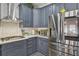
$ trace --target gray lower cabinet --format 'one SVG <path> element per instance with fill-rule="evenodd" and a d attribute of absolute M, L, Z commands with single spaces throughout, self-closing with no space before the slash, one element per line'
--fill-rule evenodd
<path fill-rule="evenodd" d="M 32 38 L 34 39 L 33 42 L 33 48 L 32 48 L 34 53 L 35 52 L 37 51 L 37 37 Z"/>
<path fill-rule="evenodd" d="M 37 38 L 35 37 L 34 37 L 24 40 L 13 42 L 0 45 L 0 55 L 5 56 L 26 56 L 30 55 L 35 52 L 37 51 Z"/>
<path fill-rule="evenodd" d="M 48 40 L 44 38 L 38 38 L 38 51 L 45 55 L 48 55 Z"/>
<path fill-rule="evenodd" d="M 0 55 L 3 56 L 28 56 L 38 51 L 39 52 L 40 52 L 45 55 L 48 55 L 48 40 L 44 38 L 37 37 L 34 37 L 24 40 L 13 42 L 0 45 Z"/>
<path fill-rule="evenodd" d="M 0 46 L 0 57 L 1 55 L 1 44 Z"/>
<path fill-rule="evenodd" d="M 22 41 L 18 41 L 5 44 L 4 43 L 1 47 L 2 52 L 1 50 L 3 56 L 26 56 L 27 55 L 27 51 L 26 42 L 25 40 L 20 40 Z"/>
<path fill-rule="evenodd" d="M 36 44 L 37 40 L 36 37 L 32 37 L 34 38 L 29 38 L 27 41 L 27 55 L 31 55 L 33 53 L 37 51 L 37 45 L 36 47 L 37 43 Z"/>

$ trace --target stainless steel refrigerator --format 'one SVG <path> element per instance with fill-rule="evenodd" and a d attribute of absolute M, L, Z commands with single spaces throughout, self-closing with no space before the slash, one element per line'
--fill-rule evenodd
<path fill-rule="evenodd" d="M 72 10 L 74 11 L 70 11 L 63 13 L 58 13 L 50 16 L 49 19 L 49 23 L 48 27 L 49 29 L 49 55 L 52 56 L 79 56 L 79 18 L 78 14 L 79 14 L 78 10 Z"/>

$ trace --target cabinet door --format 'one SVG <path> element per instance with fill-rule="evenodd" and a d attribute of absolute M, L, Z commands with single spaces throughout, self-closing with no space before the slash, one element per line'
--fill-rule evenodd
<path fill-rule="evenodd" d="M 26 27 L 33 27 L 33 12 L 32 8 L 28 7 L 28 5 L 21 4 L 19 7 L 19 17 L 22 21 L 23 19 L 23 26 Z"/>
<path fill-rule="evenodd" d="M 27 55 L 31 55 L 33 52 L 33 38 L 29 38 L 28 40 L 27 38 Z"/>
<path fill-rule="evenodd" d="M 42 45 L 41 42 L 40 38 L 38 38 L 38 46 L 37 47 L 39 52 L 41 52 Z"/>
<path fill-rule="evenodd" d="M 1 48 L 1 44 L 0 47 L 0 57 L 2 55 Z"/>
<path fill-rule="evenodd" d="M 69 11 L 77 9 L 76 6 L 78 4 L 74 3 L 67 3 L 66 5 L 65 3 L 66 10 Z"/>
<path fill-rule="evenodd" d="M 33 53 L 32 48 L 27 48 L 27 54 L 28 56 L 32 54 Z"/>
<path fill-rule="evenodd" d="M 48 41 L 45 41 L 48 39 L 44 39 L 43 42 L 43 53 L 44 55 L 48 55 Z"/>
<path fill-rule="evenodd" d="M 48 43 L 47 39 L 41 38 L 39 38 L 38 43 L 38 51 L 45 55 L 48 55 Z"/>
<path fill-rule="evenodd" d="M 39 23 L 41 27 L 44 27 L 44 22 L 45 18 L 44 20 L 45 13 L 44 12 L 44 8 L 40 9 L 40 21 L 39 19 L 40 23 Z"/>
<path fill-rule="evenodd" d="M 39 52 L 41 52 L 41 51 L 43 48 L 43 41 L 42 43 L 41 38 L 38 38 L 38 46 L 37 47 Z"/>
<path fill-rule="evenodd" d="M 33 54 L 32 53 L 32 45 L 33 41 L 30 39 L 28 39 L 27 42 L 27 55 Z"/>
<path fill-rule="evenodd" d="M 39 27 L 39 9 L 33 9 L 33 27 Z"/>
<path fill-rule="evenodd" d="M 37 37 L 33 38 L 33 47 L 32 50 L 33 48 L 33 53 L 37 51 L 37 38 L 35 38 Z"/>
<path fill-rule="evenodd" d="M 37 51 L 39 51 L 39 46 L 40 48 L 39 44 L 40 45 L 39 39 L 40 40 L 37 36 Z"/>
<path fill-rule="evenodd" d="M 49 14 L 51 11 L 48 6 L 47 8 L 46 6 L 45 11 L 45 17 L 44 24 L 45 22 L 45 27 L 49 27 L 48 26 Z"/>

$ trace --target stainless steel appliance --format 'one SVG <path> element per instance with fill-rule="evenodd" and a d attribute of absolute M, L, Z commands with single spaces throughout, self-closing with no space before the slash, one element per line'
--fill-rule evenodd
<path fill-rule="evenodd" d="M 56 14 L 49 17 L 49 55 L 54 56 L 58 56 L 56 55 L 61 56 L 79 56 L 79 23 L 78 10 L 73 10 L 75 11 L 71 11 L 63 13 L 64 14 L 60 13 Z"/>

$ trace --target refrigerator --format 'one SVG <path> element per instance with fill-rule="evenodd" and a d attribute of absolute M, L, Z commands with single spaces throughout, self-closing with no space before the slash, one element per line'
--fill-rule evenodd
<path fill-rule="evenodd" d="M 49 17 L 48 27 L 49 29 L 49 43 L 48 41 L 49 45 L 49 55 L 52 56 L 79 56 L 79 18 L 78 13 L 79 15 L 78 10 L 74 10 L 72 11 L 68 11 L 64 13 L 61 13 L 53 14 L 50 16 Z"/>

